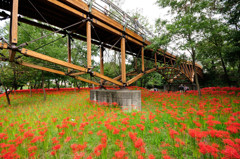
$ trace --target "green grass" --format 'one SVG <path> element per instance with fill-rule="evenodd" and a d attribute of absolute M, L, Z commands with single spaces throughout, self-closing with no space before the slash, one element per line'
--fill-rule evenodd
<path fill-rule="evenodd" d="M 85 90 L 76 92 L 56 92 L 48 93 L 46 101 L 44 103 L 42 94 L 34 94 L 31 98 L 28 93 L 18 93 L 10 95 L 12 106 L 7 106 L 5 97 L 0 97 L 0 149 L 1 153 L 0 158 L 4 158 L 11 157 L 30 158 L 30 154 L 37 158 L 73 158 L 83 153 L 83 158 L 89 157 L 103 159 L 114 158 L 136 158 L 140 157 L 147 158 L 152 154 L 156 158 L 213 158 L 214 155 L 217 158 L 225 157 L 229 158 L 227 151 L 228 146 L 236 150 L 235 157 L 238 157 L 240 148 L 239 145 L 240 117 L 239 107 L 240 100 L 237 93 L 230 95 L 226 93 L 225 94 L 207 93 L 200 99 L 193 93 L 186 94 L 174 93 L 160 93 L 152 92 L 142 89 L 142 111 L 136 112 L 123 112 L 120 108 L 111 106 L 102 106 L 89 101 L 89 91 Z M 192 121 L 196 121 L 200 123 L 199 132 L 207 134 L 199 140 L 188 133 L 190 129 L 197 130 L 197 125 Z M 85 142 L 86 148 L 74 152 L 71 146 L 74 144 L 83 145 Z M 210 130 L 222 130 L 217 137 L 211 137 Z M 199 146 L 200 141 L 208 146 L 209 152 L 203 152 L 204 148 Z M 229 139 L 236 145 L 230 145 L 230 143 L 223 142 L 223 139 Z M 216 154 L 213 151 L 214 143 L 218 145 Z M 136 133 L 135 138 L 130 138 L 129 132 Z M 171 138 L 170 130 L 174 130 L 177 133 Z M 221 122 L 211 126 L 207 123 L 217 121 Z M 61 145 L 61 149 L 55 150 L 52 148 L 57 145 Z M 208 121 L 209 115 L 213 115 L 214 119 Z M 229 135 L 221 137 L 223 131 Z M 30 151 L 31 146 L 36 146 L 36 149 Z M 203 112 L 202 116 L 197 114 L 200 110 Z M 67 137 L 71 137 L 70 141 L 65 142 Z M 114 153 L 121 151 L 123 156 Z M 237 129 L 236 133 L 231 129 Z M 51 152 L 57 153 L 51 156 Z M 34 137 L 37 141 L 33 143 Z M 56 141 L 53 143 L 54 137 Z M 106 138 L 106 142 L 102 141 Z M 40 139 L 35 138 L 36 136 Z"/>

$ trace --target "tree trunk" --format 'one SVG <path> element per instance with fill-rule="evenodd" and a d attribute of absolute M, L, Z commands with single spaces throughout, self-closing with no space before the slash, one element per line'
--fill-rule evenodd
<path fill-rule="evenodd" d="M 238 79 L 239 79 L 240 79 L 240 64 L 239 62 L 238 69 Z M 240 85 L 240 81 L 238 80 L 237 83 L 238 88 Z M 239 59 L 239 61 L 240 61 L 240 60 Z"/>
<path fill-rule="evenodd" d="M 44 86 L 44 74 L 42 70 L 42 87 L 44 95 L 44 101 L 46 101 L 46 94 Z"/>
<path fill-rule="evenodd" d="M 196 53 L 194 48 L 192 48 L 192 63 L 194 71 L 194 75 L 197 88 L 199 98 L 201 98 L 201 92 L 199 83 L 198 78 L 198 76 L 196 70 L 195 62 L 196 58 L 195 60 Z"/>
<path fill-rule="evenodd" d="M 48 86 L 47 86 L 49 90 L 50 86 L 50 79 L 48 79 Z"/>
<path fill-rule="evenodd" d="M 15 64 L 13 64 L 13 73 L 14 77 L 13 82 L 14 93 L 15 95 L 17 87 L 16 76 L 16 71 Z"/>
<path fill-rule="evenodd" d="M 36 89 L 36 82 L 35 80 L 34 87 L 32 88 Z"/>
<path fill-rule="evenodd" d="M 31 82 L 29 87 L 30 89 L 30 97 L 32 97 L 32 89 Z"/>
<path fill-rule="evenodd" d="M 220 58 L 221 60 L 222 66 L 224 70 L 225 78 L 227 82 L 229 87 L 231 86 L 231 84 L 226 68 L 225 63 L 223 59 L 221 51 L 219 51 Z"/>
<path fill-rule="evenodd" d="M 8 105 L 11 105 L 10 98 L 9 99 L 10 90 L 8 93 L 7 89 L 8 90 L 7 88 L 3 88 L 5 89 L 5 93 L 7 100 Z"/>
<path fill-rule="evenodd" d="M 211 70 L 213 72 L 217 71 L 216 70 L 215 64 L 213 59 L 211 62 L 212 63 Z"/>
<path fill-rule="evenodd" d="M 76 83 L 77 88 L 80 89 L 80 84 Z"/>
<path fill-rule="evenodd" d="M 73 85 L 74 89 L 74 92 L 76 92 L 76 82 L 75 80 Z"/>
<path fill-rule="evenodd" d="M 55 79 L 56 86 L 59 91 L 59 84 L 57 79 Z"/>

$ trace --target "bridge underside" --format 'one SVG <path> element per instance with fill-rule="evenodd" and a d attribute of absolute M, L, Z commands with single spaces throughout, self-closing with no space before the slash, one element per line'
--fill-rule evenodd
<path fill-rule="evenodd" d="M 164 79 L 169 83 L 180 82 L 194 82 L 194 67 L 191 62 L 185 61 L 177 62 L 177 57 L 168 52 L 162 50 L 154 51 L 150 49 L 145 49 L 145 47 L 151 44 L 146 38 L 146 32 L 141 28 L 137 28 L 131 18 L 120 21 L 96 7 L 93 2 L 88 4 L 80 0 L 0 0 L 0 9 L 5 10 L 0 13 L 0 19 L 10 19 L 10 38 L 8 41 L 3 39 L 0 43 L 0 49 L 9 49 L 9 57 L 1 57 L 1 61 L 7 61 L 14 62 L 21 65 L 66 76 L 70 76 L 76 79 L 96 85 L 107 85 L 112 84 L 120 86 L 128 86 L 130 85 L 146 74 L 156 71 L 163 75 Z M 30 45 L 46 37 L 55 34 L 62 34 L 68 37 L 68 50 L 66 53 L 67 61 L 58 60 L 56 57 L 51 57 L 27 48 Z M 114 78 L 111 78 L 104 75 L 104 63 L 103 58 L 106 53 L 104 50 L 106 48 L 121 52 L 121 75 Z M 49 35 L 44 35 L 38 39 L 31 39 L 32 41 L 25 42 L 21 44 L 18 43 L 18 26 L 19 22 L 24 23 L 52 31 L 54 33 Z M 71 54 L 71 38 L 81 40 L 87 42 L 87 66 L 79 66 L 72 63 Z M 16 54 L 20 54 L 26 56 L 31 57 L 66 68 L 67 70 L 54 69 L 43 65 L 38 65 L 21 60 L 16 57 Z M 131 55 L 136 58 L 141 58 L 141 68 L 134 67 L 134 71 L 127 72 L 125 62 L 126 54 Z M 99 46 L 100 54 L 99 58 L 100 68 L 99 72 L 93 71 L 93 67 L 91 62 L 92 54 L 91 45 L 93 44 Z M 80 76 L 84 74 L 90 74 L 91 76 L 99 78 L 99 80 L 89 80 Z M 153 68 L 146 68 L 144 64 L 146 59 L 153 62 L 154 64 Z M 198 75 L 202 76 L 202 67 L 196 64 L 196 71 Z M 123 14 L 120 18 L 125 17 L 125 13 L 119 12 Z M 112 4 L 112 8 L 117 7 Z"/>

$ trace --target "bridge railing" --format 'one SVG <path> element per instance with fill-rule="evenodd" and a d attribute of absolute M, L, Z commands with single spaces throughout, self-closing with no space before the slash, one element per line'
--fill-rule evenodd
<path fill-rule="evenodd" d="M 141 25 L 136 17 L 132 17 L 116 5 L 109 0 L 83 0 L 84 2 L 88 4 L 89 7 L 96 9 L 101 12 L 110 17 L 121 24 L 125 27 L 135 32 L 144 38 L 144 39 L 149 40 L 154 37 L 155 37 L 155 35 L 145 27 Z M 167 47 L 167 50 L 165 50 L 175 56 L 179 56 L 184 53 L 182 53 L 177 50 L 172 48 L 173 47 Z M 198 62 L 195 62 L 199 65 L 201 66 L 203 65 Z"/>
<path fill-rule="evenodd" d="M 90 6 L 88 7 L 92 7 L 103 13 L 108 16 L 117 21 L 125 27 L 135 32 L 141 36 L 145 39 L 148 40 L 154 36 L 150 31 L 139 23 L 137 18 L 136 17 L 132 17 L 125 12 L 109 0 L 82 0 Z"/>

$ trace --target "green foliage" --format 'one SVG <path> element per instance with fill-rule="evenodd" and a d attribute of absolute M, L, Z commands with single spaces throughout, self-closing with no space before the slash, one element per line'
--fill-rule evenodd
<path fill-rule="evenodd" d="M 210 84 L 207 86 L 211 86 L 212 82 L 208 80 L 216 80 L 219 85 L 238 85 L 240 65 L 239 50 L 239 28 L 238 30 L 239 22 L 239 1 L 229 0 L 216 1 L 206 0 L 197 1 L 187 0 L 157 0 L 157 6 L 164 8 L 168 7 L 173 18 L 169 21 L 160 19 L 156 21 L 156 28 L 158 33 L 162 33 L 157 38 L 153 39 L 153 48 L 166 46 L 171 41 L 175 41 L 176 49 L 186 50 L 190 53 L 193 61 L 197 59 L 203 64 L 203 68 L 207 78 L 205 78 L 205 84 Z M 214 76 L 209 79 L 208 76 Z"/>
<path fill-rule="evenodd" d="M 220 7 L 220 12 L 223 13 L 228 21 L 228 23 L 234 25 L 238 28 L 239 28 L 240 22 L 239 24 L 240 14 L 240 1 L 238 0 L 221 0 L 222 4 L 221 9 Z"/>
<path fill-rule="evenodd" d="M 60 34 L 53 34 L 51 35 L 32 43 L 29 43 L 25 48 L 41 53 L 60 60 L 66 61 L 68 60 L 67 45 L 67 36 Z M 19 37 L 18 41 L 18 45 L 37 39 L 40 37 L 51 34 L 53 32 L 39 28 L 22 23 L 19 23 L 18 36 Z M 86 67 L 87 51 L 86 43 L 78 40 L 72 40 L 72 63 L 78 65 Z M 42 80 L 41 75 L 41 71 L 21 66 L 19 66 L 15 69 L 19 70 L 24 69 L 27 73 L 22 74 L 25 79 L 21 85 L 31 84 L 32 86 L 40 88 Z M 70 84 L 75 83 L 76 85 L 83 84 L 83 83 L 76 80 L 70 77 L 58 75 L 53 73 L 45 72 L 44 74 L 44 78 L 47 82 L 49 86 L 57 82 L 54 87 L 59 87 L 58 84 L 61 80 L 64 84 L 65 81 L 70 81 Z M 23 56 L 17 52 L 16 57 L 19 57 L 18 62 L 23 61 L 38 65 L 45 67 L 54 69 L 62 71 L 67 73 L 68 69 L 64 67 L 58 66 L 54 64 L 33 58 Z M 9 35 L 8 36 L 9 24 L 7 24 L 2 28 L 0 28 L 1 33 L 0 34 L 1 37 L 5 37 L 5 39 L 8 39 Z M 98 53 L 99 47 L 92 45 L 92 56 L 96 56 Z M 8 51 L 3 49 L 2 53 L 8 58 Z M 96 65 L 96 61 L 92 60 L 92 66 Z M 89 79 L 90 79 L 90 75 L 82 75 Z M 19 88 L 19 84 L 16 89 Z"/>
<path fill-rule="evenodd" d="M 8 89 L 12 89 L 10 90 L 17 89 L 19 87 L 23 87 L 21 86 L 25 85 L 26 76 L 23 75 L 28 73 L 28 72 L 25 68 L 21 67 L 20 66 L 13 63 L 9 64 L 10 63 L 4 63 L 2 62 L 0 67 L 0 85 L 2 85 Z"/>

